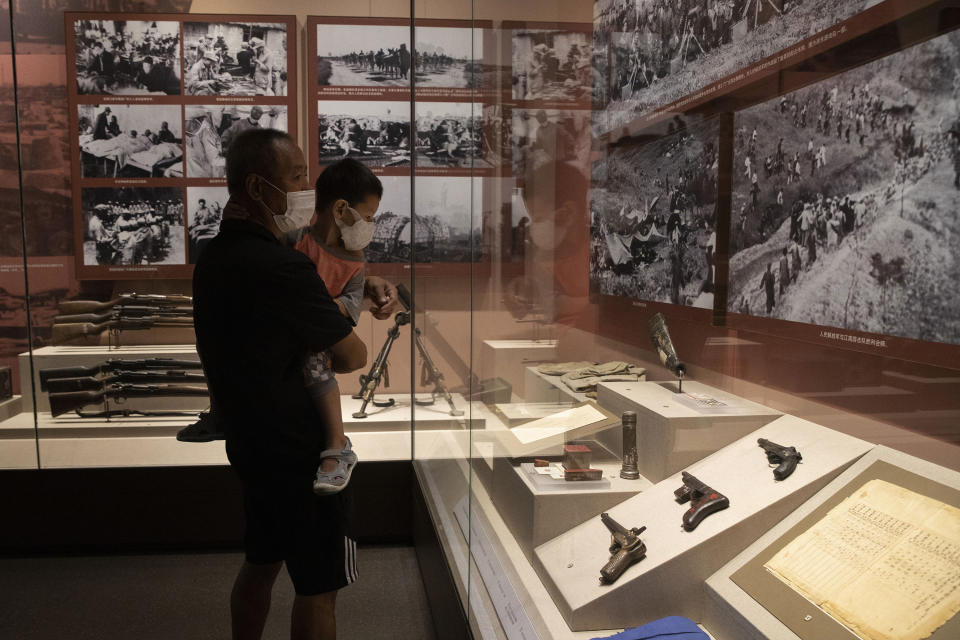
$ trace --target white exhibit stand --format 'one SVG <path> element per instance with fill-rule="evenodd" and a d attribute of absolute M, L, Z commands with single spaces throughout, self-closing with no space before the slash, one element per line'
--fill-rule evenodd
<path fill-rule="evenodd" d="M 759 600 L 778 597 L 776 593 L 766 593 L 761 597 L 749 594 L 734 581 L 734 575 L 747 565 L 770 555 L 767 549 L 785 537 L 792 540 L 794 531 L 806 528 L 805 520 L 817 520 L 825 507 L 857 490 L 865 478 L 870 477 L 877 467 L 884 464 L 920 477 L 922 481 L 927 481 L 960 491 L 960 473 L 882 446 L 877 446 L 789 515 L 774 524 L 771 529 L 713 574 L 706 582 L 707 598 L 703 620 L 718 640 L 811 640 L 815 638 L 856 638 L 844 629 L 825 635 L 813 628 L 831 618 L 817 606 L 796 594 L 795 605 L 790 606 L 790 617 L 784 621 L 774 616 Z M 929 636 L 930 640 L 945 640 L 959 638 L 960 620 L 953 619 Z M 804 631 L 808 625 L 815 634 Z M 794 633 L 788 623 L 802 634 Z"/>
<path fill-rule="evenodd" d="M 681 528 L 682 517 L 689 505 L 676 503 L 674 492 L 683 485 L 679 472 L 607 511 L 623 527 L 648 527 L 641 537 L 647 548 L 646 558 L 629 568 L 614 584 L 599 584 L 600 569 L 608 562 L 610 535 L 597 514 L 587 521 L 535 549 L 535 567 L 571 630 L 633 627 L 669 615 L 683 615 L 700 621 L 704 606 L 703 581 L 764 531 L 775 525 L 874 445 L 792 416 L 783 416 L 686 469 L 696 477 L 730 499 L 730 507 L 706 517 L 694 531 L 688 533 Z M 804 458 L 793 474 L 782 482 L 775 481 L 763 450 L 756 443 L 761 437 L 786 446 L 795 446 Z"/>
<path fill-rule="evenodd" d="M 525 381 L 523 372 L 528 365 L 554 361 L 556 354 L 556 340 L 484 340 L 481 355 L 481 378 L 486 379 L 498 377 L 503 378 L 512 385 L 514 395 L 526 400 L 524 385 Z"/>
<path fill-rule="evenodd" d="M 581 402 L 587 399 L 586 394 L 576 392 L 565 385 L 561 380 L 561 376 L 550 376 L 539 372 L 536 366 L 526 366 L 524 372 L 524 392 L 523 399 L 527 402 L 533 403 L 562 402 Z"/>
<path fill-rule="evenodd" d="M 411 420 L 415 419 L 417 430 L 454 429 L 466 429 L 468 417 L 474 429 L 483 429 L 486 417 L 479 411 L 475 410 L 471 412 L 469 404 L 461 394 L 455 393 L 451 394 L 455 408 L 463 413 L 459 416 L 450 415 L 450 406 L 442 396 L 437 396 L 432 405 L 411 404 L 411 395 L 407 393 L 383 394 L 379 393 L 374 397 L 379 401 L 394 399 L 394 405 L 387 407 L 378 407 L 369 402 L 365 411 L 368 417 L 364 418 L 356 418 L 352 415 L 361 408 L 362 400 L 346 395 L 341 396 L 342 417 L 345 432 L 411 430 Z M 415 398 L 420 401 L 430 401 L 431 394 L 416 394 Z"/>
<path fill-rule="evenodd" d="M 682 386 L 683 393 L 677 393 L 677 382 L 612 382 L 599 384 L 597 400 L 600 405 L 617 415 L 629 410 L 637 413 L 638 464 L 641 475 L 655 483 L 684 469 L 688 466 L 781 416 L 780 412 L 695 381 L 685 381 Z M 602 435 L 601 442 L 617 454 L 621 454 L 620 433 L 611 430 Z M 696 401 L 704 396 L 719 401 L 723 405 L 711 406 Z"/>

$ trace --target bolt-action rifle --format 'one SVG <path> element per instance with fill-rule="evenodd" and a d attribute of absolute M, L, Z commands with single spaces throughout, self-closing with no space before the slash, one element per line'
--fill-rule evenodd
<path fill-rule="evenodd" d="M 105 389 L 111 385 L 120 383 L 127 384 L 173 383 L 206 384 L 207 380 L 203 373 L 190 373 L 183 371 L 118 371 L 102 378 L 91 377 L 58 378 L 47 381 L 47 390 L 51 393 L 64 393 L 76 391 L 95 391 Z"/>
<path fill-rule="evenodd" d="M 111 300 L 104 302 L 85 300 L 72 300 L 59 302 L 58 307 L 61 314 L 101 313 L 111 310 L 117 306 L 134 306 L 139 305 L 155 307 L 186 305 L 192 305 L 192 297 L 181 295 L 164 295 L 131 293 L 121 295 Z"/>
<path fill-rule="evenodd" d="M 191 370 L 202 369 L 200 361 L 186 360 L 178 360 L 167 358 L 150 358 L 134 360 L 109 359 L 96 365 L 39 369 L 40 390 L 47 391 L 48 381 L 63 378 L 92 377 L 108 373 L 115 373 L 121 371 L 150 371 Z"/>
<path fill-rule="evenodd" d="M 123 330 L 146 330 L 159 327 L 175 327 L 188 328 L 193 326 L 193 317 L 183 317 L 145 316 L 138 318 L 124 318 L 108 320 L 99 324 L 91 323 L 76 323 L 56 324 L 52 325 L 52 343 L 58 345 L 77 343 L 82 343 L 92 336 L 100 336 L 105 330 L 116 336 Z"/>
<path fill-rule="evenodd" d="M 77 411 L 81 416 L 85 415 L 80 411 L 83 407 L 95 404 L 105 404 L 105 410 L 110 410 L 106 403 L 110 400 L 122 403 L 129 398 L 190 396 L 208 396 L 209 392 L 206 386 L 179 385 L 142 385 L 118 383 L 104 386 L 101 390 L 78 391 L 61 393 L 50 393 L 48 397 L 52 416 L 56 417 L 68 412 Z M 148 412 L 137 412 L 143 415 Z M 169 415 L 168 411 L 163 415 Z"/>
<path fill-rule="evenodd" d="M 64 315 L 59 315 L 54 318 L 54 324 L 81 323 L 90 323 L 99 324 L 111 320 L 148 317 L 193 317 L 193 308 L 189 306 L 118 306 L 104 313 L 84 313 Z"/>

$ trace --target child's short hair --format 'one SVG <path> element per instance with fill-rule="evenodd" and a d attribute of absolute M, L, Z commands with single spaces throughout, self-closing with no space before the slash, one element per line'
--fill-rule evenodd
<path fill-rule="evenodd" d="M 316 211 L 320 212 L 324 211 L 339 199 L 344 199 L 352 206 L 361 202 L 370 196 L 382 197 L 383 187 L 381 182 L 368 167 L 355 159 L 345 158 L 328 166 L 317 179 L 315 184 L 316 196 Z"/>

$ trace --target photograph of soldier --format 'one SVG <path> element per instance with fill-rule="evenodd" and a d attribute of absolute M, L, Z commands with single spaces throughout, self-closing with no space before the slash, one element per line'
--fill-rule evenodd
<path fill-rule="evenodd" d="M 258 96 L 287 96 L 287 43 L 286 24 L 280 23 L 225 22 L 184 22 L 185 95 Z"/>
<path fill-rule="evenodd" d="M 195 264 L 200 254 L 207 243 L 217 235 L 222 217 L 223 209 L 229 197 L 227 187 L 214 187 L 187 187 L 187 211 L 188 255 L 190 264 Z"/>
<path fill-rule="evenodd" d="M 122 177 L 162 177 L 179 172 L 182 176 L 181 111 L 179 105 L 96 105 L 82 104 L 77 106 L 82 178 Z"/>
<path fill-rule="evenodd" d="M 367 262 L 408 262 L 412 259 L 418 262 L 469 262 L 472 254 L 476 260 L 482 255 L 481 234 L 483 215 L 482 179 L 469 177 L 418 177 L 416 184 L 416 212 L 411 214 L 409 178 L 388 178 L 384 180 L 384 193 L 376 219 L 376 230 L 372 241 L 365 251 Z M 411 239 L 411 215 L 417 216 L 413 227 L 416 237 Z"/>
<path fill-rule="evenodd" d="M 580 101 L 591 97 L 592 74 L 591 65 L 592 57 L 589 33 L 541 29 L 513 30 L 512 41 L 512 97 L 516 100 Z"/>
<path fill-rule="evenodd" d="M 718 127 L 715 119 L 692 124 L 672 121 L 658 125 L 658 130 L 644 132 L 643 139 L 659 134 L 652 142 L 619 140 L 603 159 L 595 163 L 591 199 L 590 279 L 592 288 L 604 294 L 707 309 L 713 309 L 715 285 L 718 153 Z"/>
<path fill-rule="evenodd" d="M 482 120 L 480 124 L 482 131 L 481 142 L 482 146 L 481 155 L 487 163 L 494 167 L 500 167 L 510 163 L 510 157 L 512 140 L 511 123 L 505 121 L 505 113 L 509 115 L 509 110 L 505 110 L 503 104 L 484 104 L 482 110 Z"/>
<path fill-rule="evenodd" d="M 318 131 L 319 165 L 324 166 L 345 157 L 350 156 L 371 167 L 385 167 L 410 166 L 410 106 L 408 102 L 368 101 L 318 101 Z"/>
<path fill-rule="evenodd" d="M 492 164 L 483 155 L 484 146 L 482 121 L 483 109 L 482 104 L 472 103 L 423 102 L 416 102 L 418 167 L 479 168 L 492 168 Z"/>
<path fill-rule="evenodd" d="M 672 102 L 857 14 L 881 0 L 595 0 L 594 47 L 608 50 L 610 65 L 605 79 L 612 118 L 605 124 L 611 129 L 623 125 L 638 115 Z"/>
<path fill-rule="evenodd" d="M 545 109 L 514 109 L 512 113 L 512 161 L 514 175 L 523 176 L 543 165 L 552 162 L 568 162 L 578 167 L 587 167 L 590 148 L 590 111 Z"/>
<path fill-rule="evenodd" d="M 288 114 L 286 105 L 185 105 L 186 158 L 187 178 L 225 178 L 225 156 L 233 139 L 242 131 L 252 128 L 272 128 L 287 132 Z"/>
<path fill-rule="evenodd" d="M 180 71 L 180 26 L 178 22 L 145 21 L 76 20 L 74 24 L 75 62 L 78 94 L 144 95 L 181 95 Z"/>
<path fill-rule="evenodd" d="M 740 112 L 735 115 L 728 310 L 732 312 L 938 342 L 960 343 L 960 320 L 955 312 L 960 299 L 960 138 L 960 74 L 947 82 L 939 81 L 940 69 L 960 69 L 960 32 L 953 32 Z M 776 286 L 760 283 L 769 264 Z"/>
<path fill-rule="evenodd" d="M 474 89 L 483 86 L 483 30 L 457 27 L 425 27 L 417 26 L 416 31 L 416 48 L 413 65 L 416 71 L 416 82 L 418 86 Z"/>
<path fill-rule="evenodd" d="M 318 86 L 408 86 L 410 82 L 411 56 L 409 43 L 410 29 L 406 26 L 371 25 L 319 24 L 317 28 Z"/>
<path fill-rule="evenodd" d="M 178 188 L 86 188 L 81 190 L 84 265 L 185 265 L 183 189 Z"/>

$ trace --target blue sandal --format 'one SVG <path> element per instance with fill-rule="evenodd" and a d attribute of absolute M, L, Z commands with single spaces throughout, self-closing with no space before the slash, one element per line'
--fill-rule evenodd
<path fill-rule="evenodd" d="M 326 450 L 321 453 L 321 458 L 336 458 L 338 463 L 334 471 L 326 472 L 319 468 L 313 486 L 314 492 L 320 495 L 330 495 L 342 491 L 347 485 L 354 469 L 358 463 L 358 459 L 352 448 L 352 444 L 348 436 L 347 443 L 343 449 L 334 449 Z"/>

